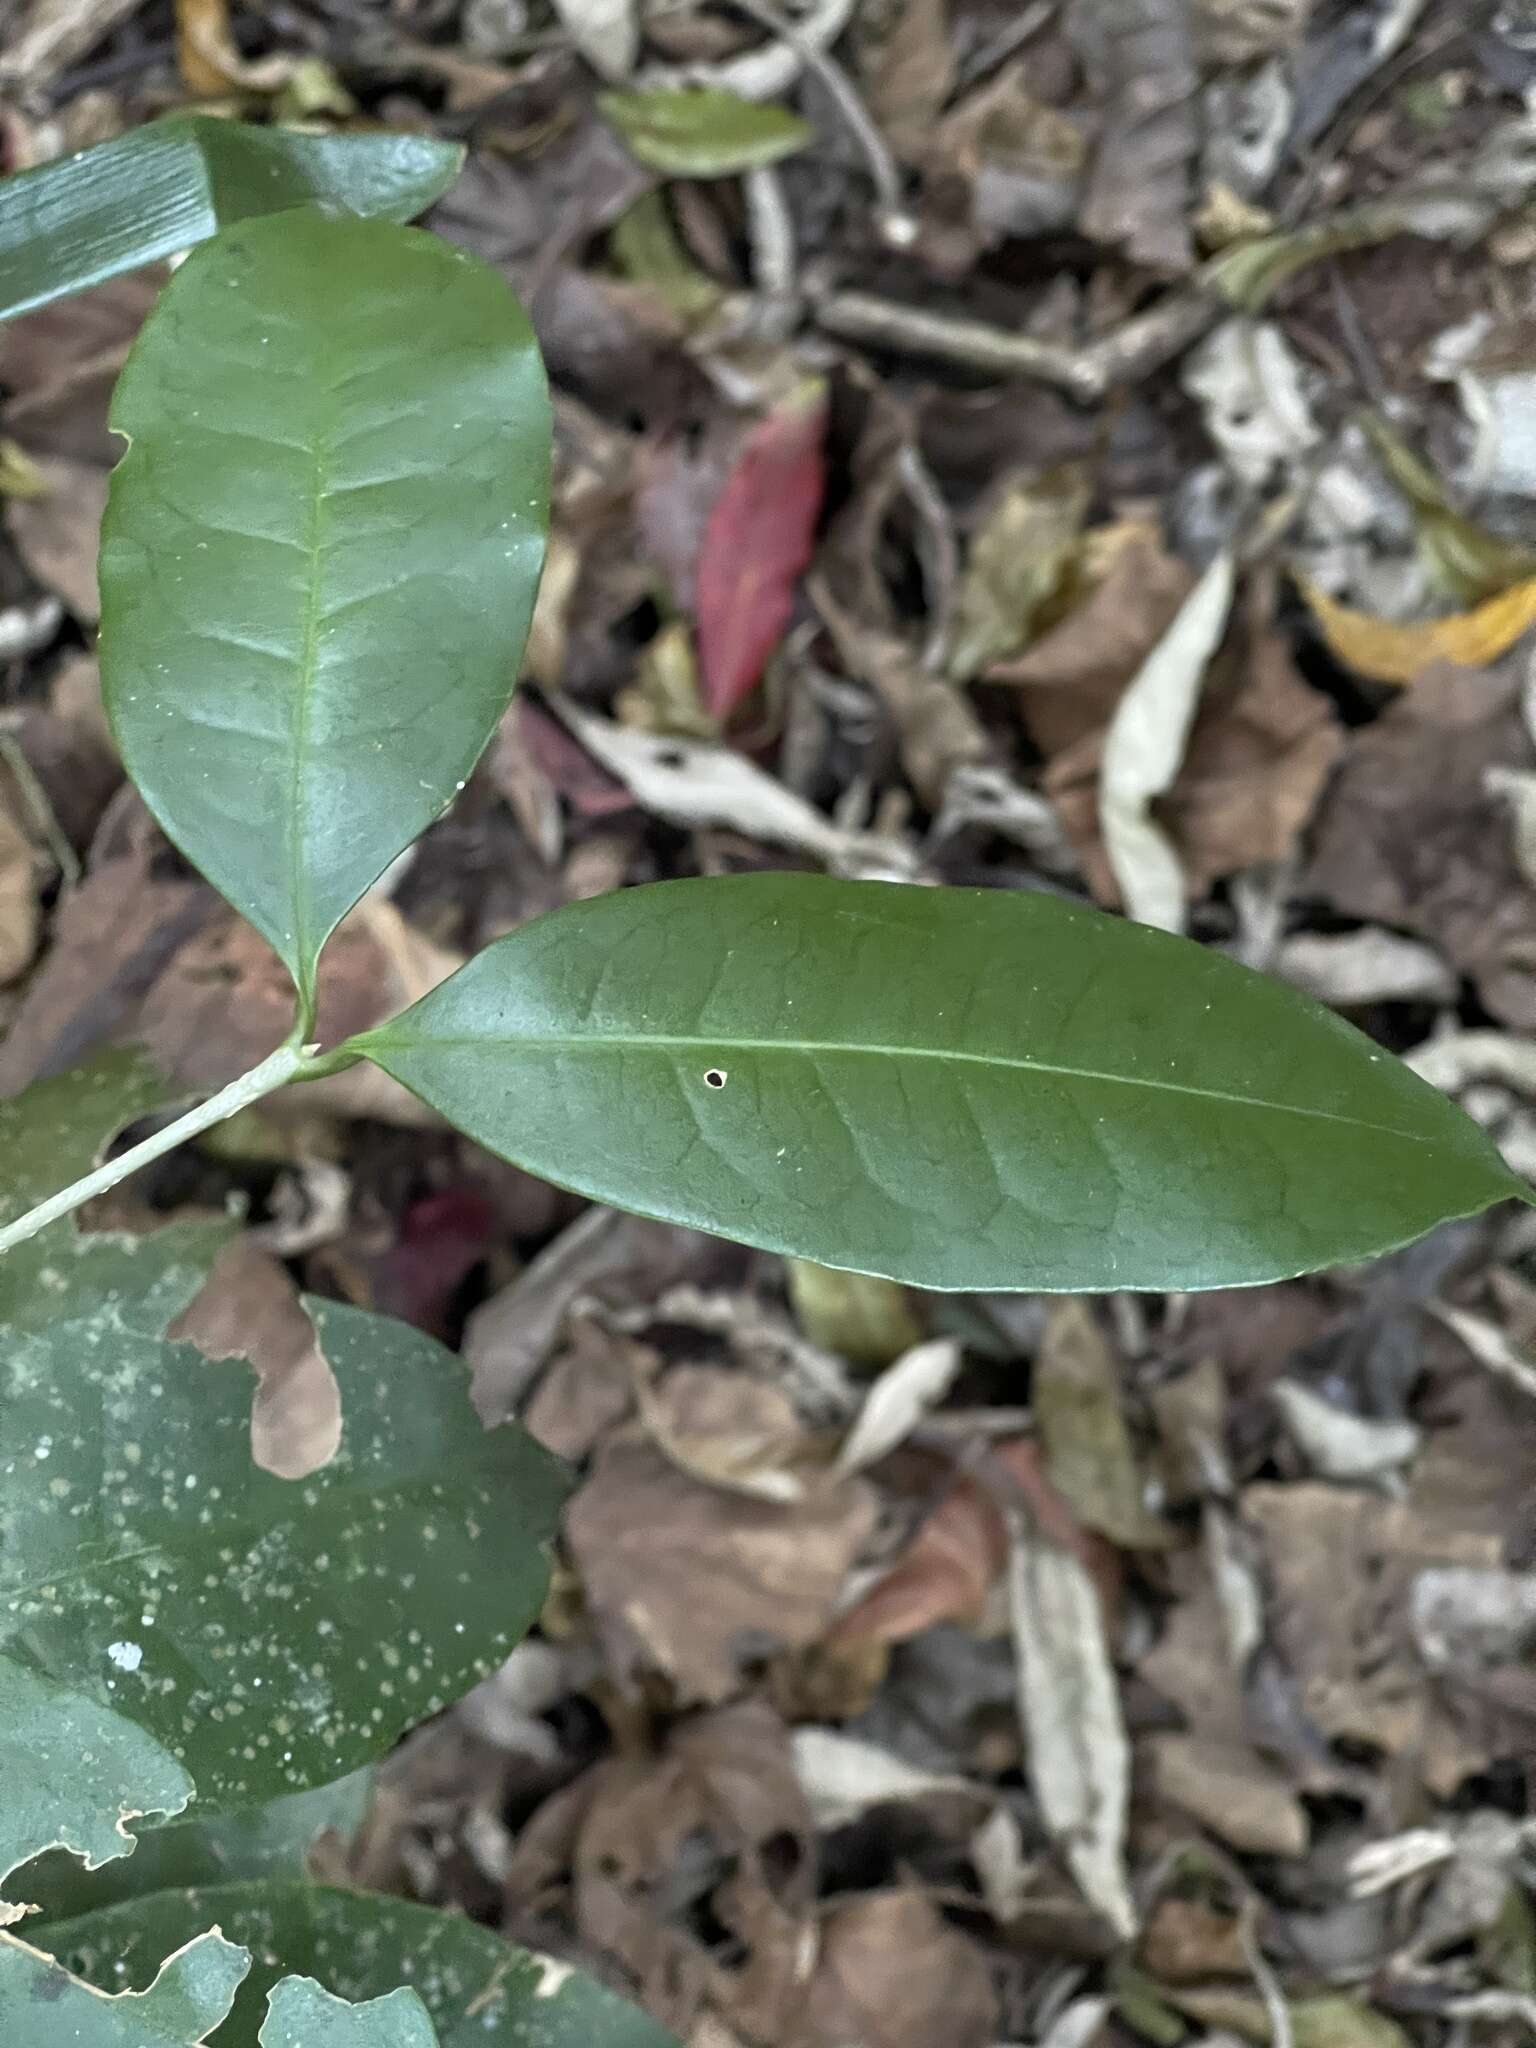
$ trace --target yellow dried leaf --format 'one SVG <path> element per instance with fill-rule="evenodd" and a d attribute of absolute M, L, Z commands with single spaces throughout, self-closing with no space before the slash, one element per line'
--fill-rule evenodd
<path fill-rule="evenodd" d="M 1408 685 L 1439 661 L 1473 669 L 1486 667 L 1499 658 L 1536 622 L 1536 577 L 1532 577 L 1467 611 L 1407 625 L 1393 623 L 1343 605 L 1304 578 L 1300 586 L 1331 650 L 1342 663 L 1364 676 L 1387 683 Z"/>

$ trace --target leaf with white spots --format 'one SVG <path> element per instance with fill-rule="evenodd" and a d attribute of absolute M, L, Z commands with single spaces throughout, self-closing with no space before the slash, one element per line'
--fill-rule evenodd
<path fill-rule="evenodd" d="M 373 1767 L 366 1767 L 334 1782 L 228 1813 L 204 1816 L 198 1811 L 166 1824 L 133 1831 L 131 1856 L 119 1853 L 114 1861 L 86 1872 L 77 1856 L 60 1850 L 30 1863 L 15 1883 L 30 1904 L 51 1920 L 77 1916 L 153 1892 L 197 1885 L 220 1885 L 266 1877 L 285 1880 L 305 1877 L 317 1850 L 352 1838 L 367 1811 L 373 1784 Z M 67 1735 L 61 1749 L 72 1743 L 76 1771 L 84 1745 Z M 119 1717 L 117 1724 L 141 1744 L 148 1740 Z M 106 1803 L 95 1797 L 89 1811 Z M 0 1922 L 8 1910 L 0 1899 Z"/>
<path fill-rule="evenodd" d="M 73 1976 L 51 1957 L 8 1936 L 0 1935 L 0 2039 L 23 2048 L 199 2048 L 228 2013 L 237 1990 L 250 1965 L 249 1954 L 214 1931 L 199 1935 L 160 1965 L 148 1990 L 109 1995 Z"/>
<path fill-rule="evenodd" d="M 293 1977 L 282 1980 L 271 1992 L 268 2016 L 260 2035 L 260 2048 L 438 2048 L 438 2037 L 420 1997 L 414 1990 L 402 1987 L 382 1997 L 355 2004 L 334 1996 L 310 1978 Z"/>
<path fill-rule="evenodd" d="M 376 1999 L 405 1983 L 419 1994 L 443 2048 L 664 2048 L 678 2048 L 673 2036 L 652 2019 L 572 1966 L 511 1945 L 466 1918 L 394 1899 L 313 1885 L 267 1883 L 162 1893 L 48 1927 L 43 1937 L 76 1974 L 118 1988 L 145 1983 L 166 1951 L 212 1923 L 251 1949 L 255 1962 L 228 2019 L 214 2034 L 209 2048 L 270 2048 L 261 2033 L 268 1992 L 289 1973 L 313 1979 L 337 1996 L 355 2001 Z"/>
<path fill-rule="evenodd" d="M 557 1463 L 514 1426 L 484 1433 L 468 1401 L 466 1371 L 440 1344 L 406 1326 L 334 1304 L 310 1303 L 318 1338 L 340 1386 L 344 1421 L 341 1449 L 325 1469 L 297 1482 L 278 1479 L 251 1462 L 249 1371 L 143 1332 L 114 1303 L 9 1340 L 0 1361 L 0 1687 L 51 1686 L 104 1717 L 120 1716 L 151 1743 L 148 1797 L 113 1779 L 112 1805 L 173 1811 L 186 1797 L 172 1766 L 189 1775 L 200 1810 L 227 1810 L 332 1779 L 387 1750 L 407 1727 L 444 1706 L 497 1666 L 540 1610 L 564 1479 Z M 56 1735 L 50 1724 L 0 1723 L 7 1787 L 40 1777 Z M 70 1839 L 55 1821 L 21 1855 Z"/>

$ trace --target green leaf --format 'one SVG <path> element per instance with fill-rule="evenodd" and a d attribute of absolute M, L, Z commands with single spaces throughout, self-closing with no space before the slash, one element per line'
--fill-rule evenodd
<path fill-rule="evenodd" d="M 660 88 L 646 91 L 601 93 L 598 107 L 619 132 L 633 156 L 648 167 L 674 178 L 716 179 L 770 164 L 805 147 L 814 132 L 807 122 L 783 108 L 750 102 L 728 91 L 702 88 Z"/>
<path fill-rule="evenodd" d="M 100 1869 L 86 1873 L 75 1856 L 59 1850 L 32 1862 L 15 1880 L 13 1887 L 39 1913 L 48 1919 L 70 1918 L 155 1891 L 265 1877 L 298 1879 L 306 1875 L 309 1855 L 319 1838 L 330 1832 L 348 1839 L 360 1824 L 371 1793 L 373 1771 L 366 1767 L 337 1781 L 219 1816 L 189 1819 L 155 1827 L 109 1847 L 115 1858 Z M 186 1774 L 183 1801 L 192 1795 L 192 1783 Z M 149 1740 L 117 1717 L 141 1742 Z M 6 1725 L 5 1709 L 0 1706 L 0 1728 Z"/>
<path fill-rule="evenodd" d="M 409 219 L 429 206 L 456 177 L 464 159 L 461 146 L 407 134 L 315 135 L 191 114 L 152 123 L 108 143 L 46 163 L 0 182 L 0 319 L 5 319 L 199 243 L 235 221 L 309 203 L 397 220 Z"/>
<path fill-rule="evenodd" d="M 498 1664 L 536 1616 L 548 1584 L 548 1544 L 565 1484 L 557 1463 L 515 1427 L 484 1432 L 468 1402 L 466 1371 L 441 1345 L 406 1326 L 334 1304 L 307 1304 L 343 1397 L 343 1443 L 328 1467 L 296 1483 L 255 1467 L 248 1444 L 252 1381 L 243 1364 L 211 1364 L 193 1347 L 144 1334 L 112 1303 L 9 1343 L 0 1362 L 0 1689 L 57 1688 L 101 1716 L 113 1713 L 154 1742 L 162 1774 L 179 1765 L 206 1806 L 225 1810 L 322 1782 L 384 1752 L 413 1722 L 439 1710 Z M 42 1712 L 19 1725 L 0 1719 L 8 1786 L 40 1780 L 67 1754 L 57 1720 Z M 26 1855 L 67 1838 L 47 1814 Z M 156 1780 L 155 1799 L 132 1796 L 131 1807 L 168 1810 Z"/>
<path fill-rule="evenodd" d="M 160 1894 L 47 1929 L 46 1940 L 75 1973 L 97 1981 L 140 1983 L 153 1973 L 158 1957 L 212 1922 L 252 1949 L 256 1960 L 228 2022 L 213 2036 L 213 2048 L 257 2048 L 263 2000 L 272 1983 L 289 1972 L 311 1977 L 352 2001 L 377 1997 L 406 1980 L 418 1989 L 439 2036 L 440 2048 L 622 2048 L 677 2048 L 668 2031 L 582 1973 L 510 1945 L 470 1920 L 394 1899 L 316 1886 L 258 1884 Z"/>
<path fill-rule="evenodd" d="M 102 670 L 105 698 L 127 769 L 169 835 L 271 942 L 292 972 L 308 1015 L 317 955 L 331 929 L 380 873 L 452 801 L 493 730 L 514 684 L 543 557 L 551 424 L 533 331 L 503 280 L 476 258 L 432 236 L 386 223 L 331 219 L 308 210 L 240 224 L 193 253 L 164 293 L 129 359 L 116 393 L 111 424 L 133 444 L 114 475 L 102 539 Z"/>
<path fill-rule="evenodd" d="M 766 874 L 651 885 L 564 908 L 497 942 L 397 1019 L 349 1041 L 483 1145 L 591 1198 L 779 1251 L 940 1289 L 1198 1289 L 1260 1282 L 1371 1255 L 1523 1190 L 1483 1133 L 1446 1099 L 1325 1009 L 1203 947 L 1037 893 L 949 890 Z"/>
<path fill-rule="evenodd" d="M 282 1980 L 271 1992 L 268 2017 L 260 2032 L 260 2048 L 439 2048 L 438 2038 L 419 1994 L 408 1987 L 356 2005 L 335 1997 L 311 1979 L 292 1977 Z"/>
<path fill-rule="evenodd" d="M 217 1218 L 167 1224 L 146 1237 L 83 1230 L 70 1217 L 0 1257 L 0 1332 L 36 1331 L 113 1295 L 133 1326 L 159 1336 L 197 1293 L 217 1250 L 234 1226 Z M 0 1107 L 0 1223 L 7 1222 L 92 1169 L 118 1130 L 166 1105 L 167 1085 L 140 1052 L 116 1050 L 66 1074 L 38 1082 Z"/>
<path fill-rule="evenodd" d="M 76 1979 L 51 1958 L 6 1935 L 0 1935 L 0 2038 L 18 2048 L 198 2048 L 229 2011 L 235 1994 L 250 1965 L 249 1953 L 213 1932 L 201 1933 L 163 1963 L 148 1990 L 108 1995 Z"/>

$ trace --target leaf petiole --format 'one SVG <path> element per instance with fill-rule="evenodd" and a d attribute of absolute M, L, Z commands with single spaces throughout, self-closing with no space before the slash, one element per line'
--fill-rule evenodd
<path fill-rule="evenodd" d="M 95 1197 L 110 1190 L 139 1169 L 297 1078 L 318 1078 L 320 1071 L 334 1071 L 335 1054 L 322 1056 L 315 1047 L 302 1045 L 290 1039 L 257 1065 L 193 1109 L 0 1229 L 0 1254 L 25 1241 Z"/>

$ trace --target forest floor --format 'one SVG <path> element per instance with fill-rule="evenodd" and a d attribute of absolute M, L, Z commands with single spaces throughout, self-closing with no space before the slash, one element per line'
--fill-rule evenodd
<path fill-rule="evenodd" d="M 1536 10 L 1525 0 L 717 0 L 254 0 L 40 0 L 0 6 L 0 161 L 15 170 L 188 105 L 345 130 L 380 124 L 462 139 L 468 164 L 428 223 L 503 269 L 532 312 L 555 391 L 558 442 L 552 546 L 520 695 L 463 797 L 327 956 L 325 1034 L 370 1024 L 533 915 L 640 880 L 783 867 L 1066 894 L 1173 927 L 1316 995 L 1459 1098 L 1525 1173 L 1536 1163 L 1536 131 Z M 992 2048 L 997 2042 L 1498 2048 L 1536 2036 L 1536 1222 L 1500 1209 L 1377 1264 L 1246 1293 L 1081 1299 L 920 1295 L 593 1209 L 478 1152 L 387 1081 L 346 1075 L 176 1155 L 137 1185 L 141 1207 L 248 1203 L 248 1230 L 212 1284 L 272 1370 L 295 1285 L 408 1318 L 465 1351 L 483 1415 L 518 1417 L 580 1472 L 543 1624 L 506 1667 L 390 1759 L 364 1830 L 326 1863 L 589 1966 L 702 2048 Z M 277 963 L 162 838 L 115 762 L 92 655 L 108 390 L 164 273 L 126 277 L 0 331 L 0 1093 L 135 1039 L 185 1088 L 208 1089 L 250 1066 L 287 1024 Z M 608 95 L 680 79 L 719 85 L 806 123 L 777 161 L 714 176 L 746 144 L 727 119 L 641 162 Z M 1099 1598 L 1041 1628 L 1019 1558 L 1034 1529 L 1078 1558 Z M 891 1421 L 871 1462 L 836 1455 L 874 1385 Z M 1215 563 L 1236 577 L 1218 633 L 1199 611 Z M 1104 743 L 1128 705 L 1148 736 L 1140 755 Z"/>

